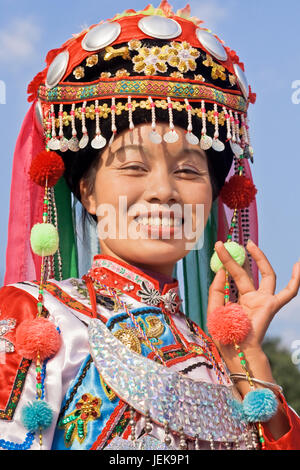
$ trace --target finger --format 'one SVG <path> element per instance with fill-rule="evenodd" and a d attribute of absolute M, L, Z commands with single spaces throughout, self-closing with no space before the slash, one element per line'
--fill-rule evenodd
<path fill-rule="evenodd" d="M 225 271 L 224 269 L 220 269 L 216 274 L 214 279 L 209 289 L 208 304 L 207 311 L 207 315 L 208 315 L 214 310 L 218 307 L 223 306 L 224 304 L 224 295 L 225 275 Z"/>
<path fill-rule="evenodd" d="M 276 289 L 276 275 L 270 263 L 265 255 L 262 251 L 252 240 L 248 240 L 247 249 L 256 263 L 259 270 L 261 274 L 261 281 L 259 286 L 259 290 L 269 293 L 274 294 Z"/>
<path fill-rule="evenodd" d="M 275 296 L 276 300 L 277 298 L 278 306 L 277 311 L 280 309 L 297 295 L 300 285 L 300 262 L 296 262 L 293 267 L 292 276 L 287 286 L 277 294 Z"/>
<path fill-rule="evenodd" d="M 249 292 L 256 290 L 254 284 L 245 270 L 237 263 L 226 249 L 223 244 L 223 243 L 219 241 L 215 245 L 215 249 L 222 263 L 229 273 L 235 282 L 240 294 L 243 295 Z"/>

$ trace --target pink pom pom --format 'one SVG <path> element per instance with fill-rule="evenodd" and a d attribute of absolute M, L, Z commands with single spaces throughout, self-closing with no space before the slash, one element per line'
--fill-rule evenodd
<path fill-rule="evenodd" d="M 16 334 L 16 341 L 15 346 L 18 354 L 28 359 L 33 360 L 37 360 L 37 354 L 39 353 L 41 361 L 53 356 L 59 350 L 61 343 L 60 335 L 56 329 L 55 325 L 50 321 L 45 318 L 39 317 L 33 320 L 26 320 L 21 323 L 17 329 Z"/>
<path fill-rule="evenodd" d="M 216 308 L 208 317 L 207 322 L 207 327 L 210 334 L 214 340 L 216 340 L 225 345 L 244 341 L 251 329 L 251 323 L 247 315 L 244 311 L 241 306 L 236 303 L 229 302 L 224 306 Z"/>

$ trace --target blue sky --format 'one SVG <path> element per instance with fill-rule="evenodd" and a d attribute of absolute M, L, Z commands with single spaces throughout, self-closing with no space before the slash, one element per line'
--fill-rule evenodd
<path fill-rule="evenodd" d="M 280 1 L 262 0 L 190 0 L 192 14 L 205 21 L 204 26 L 209 28 L 235 50 L 244 64 L 248 81 L 257 96 L 256 104 L 250 108 L 250 129 L 255 155 L 255 163 L 252 167 L 254 180 L 258 190 L 257 201 L 259 213 L 259 244 L 269 259 L 277 275 L 278 290 L 283 288 L 289 280 L 293 265 L 299 258 L 300 221 L 299 212 L 299 186 L 300 165 L 299 144 L 300 106 L 292 103 L 292 83 L 300 78 L 299 41 L 299 26 L 300 4 L 298 0 Z M 44 68 L 45 56 L 49 50 L 58 47 L 74 33 L 78 33 L 86 26 L 111 17 L 127 8 L 142 9 L 147 5 L 147 1 L 135 0 L 125 3 L 118 0 L 112 2 L 91 0 L 87 1 L 66 0 L 62 1 L 10 0 L 0 0 L 0 80 L 6 84 L 6 104 L 0 104 L 0 126 L 1 162 L 0 182 L 1 192 L 0 219 L 2 229 L 0 233 L 0 270 L 1 280 L 4 272 L 10 185 L 13 149 L 23 119 L 28 107 L 26 92 L 27 85 L 36 74 Z M 269 334 L 280 336 L 284 344 L 290 348 L 293 341 L 300 340 L 300 295 L 278 313 L 269 330 Z M 174 9 L 185 7 L 185 2 L 173 0 Z"/>

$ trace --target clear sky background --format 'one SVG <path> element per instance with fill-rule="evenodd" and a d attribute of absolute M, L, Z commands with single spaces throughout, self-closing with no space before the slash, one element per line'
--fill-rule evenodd
<path fill-rule="evenodd" d="M 204 25 L 225 41 L 225 45 L 236 51 L 245 66 L 245 71 L 253 92 L 257 93 L 256 104 L 250 108 L 250 129 L 255 155 L 255 163 L 252 167 L 254 181 L 258 189 L 257 201 L 259 214 L 259 244 L 269 259 L 277 275 L 277 290 L 281 289 L 289 282 L 293 264 L 299 259 L 300 219 L 299 215 L 300 185 L 299 179 L 300 171 L 300 106 L 292 103 L 292 83 L 300 78 L 299 28 L 300 0 L 289 0 L 285 2 L 278 0 L 190 0 L 192 14 L 205 21 Z M 44 68 L 46 55 L 49 50 L 58 47 L 69 38 L 91 24 L 110 18 L 127 8 L 142 9 L 149 3 L 139 0 L 120 1 L 88 0 L 41 1 L 33 0 L 0 0 L 0 80 L 6 84 L 6 104 L 0 104 L 0 156 L 1 160 L 0 183 L 1 198 L 0 211 L 0 274 L 2 282 L 5 268 L 5 260 L 11 171 L 14 146 L 22 121 L 29 106 L 26 93 L 27 86 L 36 73 Z M 268 335 L 281 337 L 283 343 L 292 351 L 292 342 L 300 339 L 300 295 L 279 312 L 272 323 Z M 174 11 L 185 6 L 185 1 L 173 0 Z M 153 1 L 155 7 L 159 2 Z"/>

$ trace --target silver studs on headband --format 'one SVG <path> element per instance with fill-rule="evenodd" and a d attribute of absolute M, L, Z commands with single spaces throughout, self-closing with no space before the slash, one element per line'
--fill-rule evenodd
<path fill-rule="evenodd" d="M 170 130 L 166 133 L 165 133 L 163 137 L 166 143 L 174 143 L 178 141 L 179 137 L 177 133 L 174 128 L 173 119 L 173 105 L 171 101 L 170 97 L 167 97 L 169 118 L 169 126 Z"/>
<path fill-rule="evenodd" d="M 176 21 L 170 18 L 163 17 L 158 15 L 152 15 L 143 18 L 138 22 L 138 26 L 141 31 L 147 35 L 159 39 L 171 39 L 176 37 L 180 35 L 182 31 L 180 24 Z"/>
<path fill-rule="evenodd" d="M 223 46 L 217 38 L 213 35 L 207 31 L 206 31 L 199 28 L 196 31 L 196 35 L 199 41 L 207 51 L 217 59 L 221 61 L 226 61 L 227 59 L 227 53 Z"/>
<path fill-rule="evenodd" d="M 95 149 L 99 149 L 103 148 L 106 144 L 106 140 L 102 135 L 100 129 L 100 119 L 99 112 L 100 114 L 99 105 L 99 100 L 95 100 L 95 110 L 96 130 L 94 139 L 91 142 L 91 146 Z"/>
<path fill-rule="evenodd" d="M 91 29 L 87 33 L 84 37 L 81 44 L 82 48 L 87 51 L 94 51 L 98 50 L 107 46 L 113 42 L 117 39 L 121 32 L 121 25 L 117 22 L 107 22 L 96 26 Z"/>

